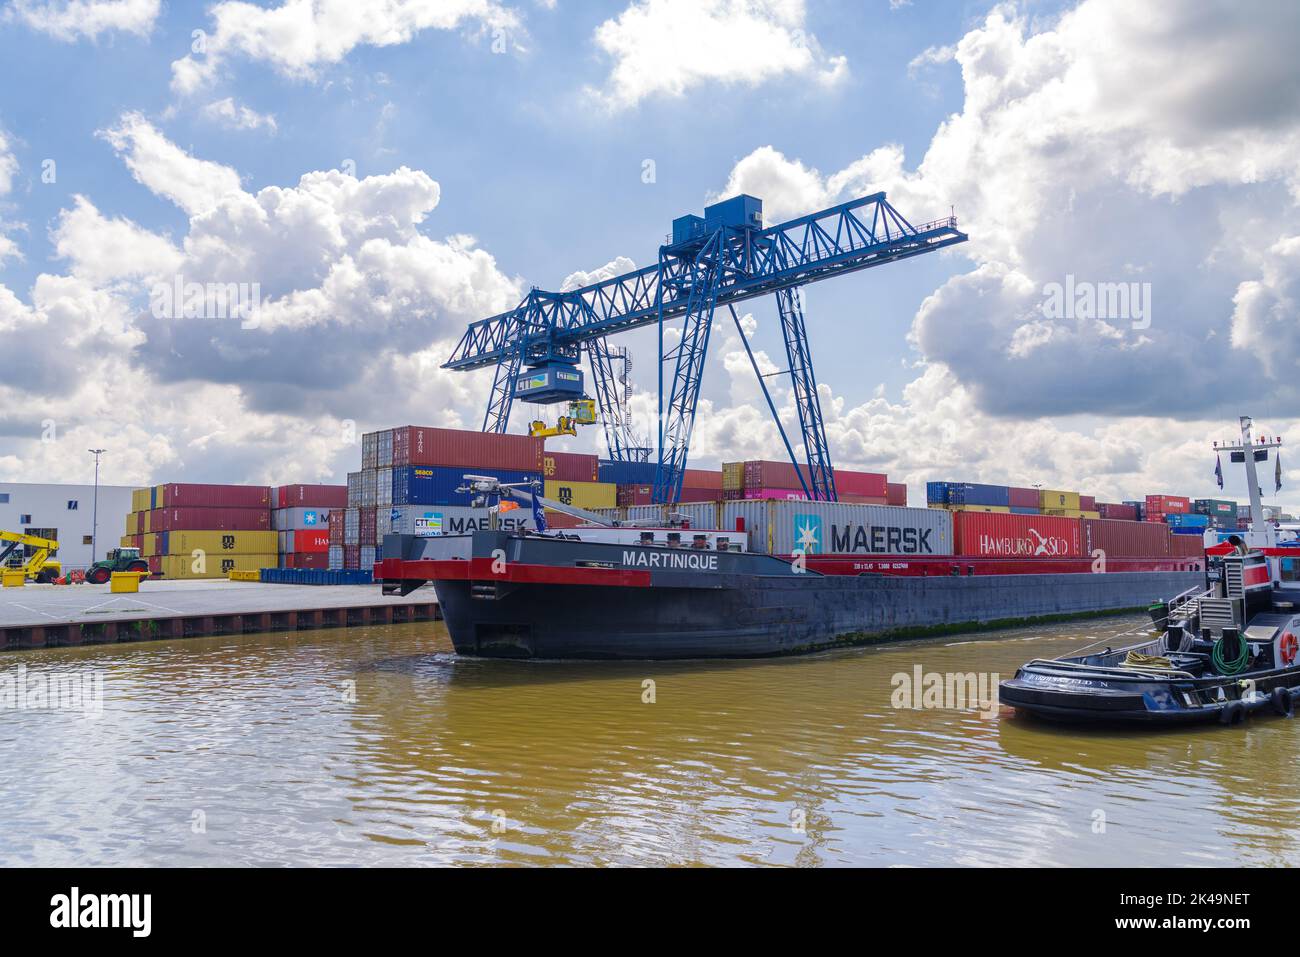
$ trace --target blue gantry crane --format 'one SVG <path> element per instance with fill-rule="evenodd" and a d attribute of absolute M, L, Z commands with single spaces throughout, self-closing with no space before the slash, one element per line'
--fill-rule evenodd
<path fill-rule="evenodd" d="M 627 357 L 609 344 L 609 336 L 657 322 L 659 330 L 659 424 L 655 501 L 676 502 L 680 493 L 714 316 L 719 307 L 726 308 L 735 324 L 792 461 L 796 459 L 735 309 L 736 303 L 775 293 L 807 465 L 806 494 L 817 500 L 837 499 L 799 289 L 809 283 L 930 252 L 967 240 L 952 217 L 913 226 L 879 192 L 764 229 L 761 199 L 742 194 L 706 207 L 703 214 L 678 217 L 654 265 L 562 293 L 532 289 L 516 309 L 471 324 L 444 367 L 455 370 L 497 367 L 482 430 L 504 433 L 514 399 L 544 403 L 571 401 L 585 396 L 580 361 L 586 352 L 611 459 L 641 461 L 648 450 L 634 440 L 627 412 L 626 366 L 621 380 L 614 365 Z M 665 350 L 664 324 L 682 319 L 681 339 L 671 350 Z M 664 369 L 669 362 L 675 367 L 670 387 L 665 390 Z"/>

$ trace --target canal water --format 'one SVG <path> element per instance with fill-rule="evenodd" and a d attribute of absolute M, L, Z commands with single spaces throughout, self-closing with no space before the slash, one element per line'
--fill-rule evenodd
<path fill-rule="evenodd" d="M 81 710 L 35 707 L 0 710 L 0 865 L 448 865 L 519 864 L 716 865 L 1300 865 L 1299 722 L 1267 717 L 1237 728 L 1119 734 L 1063 730 L 977 707 L 900 708 L 904 675 L 1010 672 L 1026 658 L 1062 654 L 1091 639 L 1135 628 L 1138 619 L 1109 619 L 762 661 L 674 663 L 528 663 L 458 659 L 440 623 L 8 653 L 0 657 L 0 681 L 21 679 L 29 693 L 56 673 L 89 679 Z M 102 679 L 102 710 L 96 717 L 94 682 Z"/>

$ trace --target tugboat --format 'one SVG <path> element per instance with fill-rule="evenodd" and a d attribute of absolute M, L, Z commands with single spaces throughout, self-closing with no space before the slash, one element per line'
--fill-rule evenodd
<path fill-rule="evenodd" d="M 1295 548 L 1278 547 L 1275 527 L 1264 520 L 1255 464 L 1281 445 L 1280 439 L 1252 441 L 1250 417 L 1241 417 L 1241 444 L 1215 446 L 1245 464 L 1251 503 L 1250 529 L 1220 545 L 1214 532 L 1207 532 L 1207 563 L 1204 587 L 1187 590 L 1150 608 L 1154 629 L 1139 642 L 1098 652 L 1029 661 L 1000 686 L 1000 702 L 1037 718 L 1074 723 L 1136 723 L 1161 725 L 1214 721 L 1230 726 L 1261 710 L 1291 717 L 1300 696 L 1300 582 L 1282 581 L 1281 560 L 1300 555 Z"/>

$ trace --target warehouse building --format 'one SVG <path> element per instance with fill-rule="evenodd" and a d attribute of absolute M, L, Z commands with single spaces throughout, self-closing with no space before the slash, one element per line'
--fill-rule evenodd
<path fill-rule="evenodd" d="M 95 498 L 95 487 L 91 485 L 68 485 L 0 482 L 0 530 L 51 538 L 59 542 L 58 558 L 65 570 L 84 569 L 91 564 Z M 126 516 L 131 510 L 131 486 L 98 486 L 98 546 L 94 548 L 94 557 L 103 558 L 106 551 L 117 546 L 123 533 Z"/>

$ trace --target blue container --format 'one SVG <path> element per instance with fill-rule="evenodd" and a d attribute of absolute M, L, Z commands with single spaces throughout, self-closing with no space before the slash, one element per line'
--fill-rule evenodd
<path fill-rule="evenodd" d="M 963 483 L 954 483 L 949 486 L 948 495 L 948 504 L 959 505 L 976 505 L 1006 507 L 1009 505 L 1009 488 L 1004 486 Z"/>
<path fill-rule="evenodd" d="M 464 474 L 490 475 L 504 483 L 513 484 L 531 481 L 542 482 L 542 474 L 519 471 L 483 468 L 406 466 L 393 469 L 392 506 L 415 505 L 437 505 L 470 506 L 474 495 L 467 493 L 458 493 L 456 489 L 465 484 Z"/>
<path fill-rule="evenodd" d="M 1172 534 L 1185 535 L 1194 535 L 1199 536 L 1204 534 L 1204 528 L 1192 526 L 1171 526 L 1170 530 Z"/>
<path fill-rule="evenodd" d="M 657 467 L 657 462 L 615 462 L 601 459 L 598 466 L 598 478 L 600 482 L 624 485 L 649 485 L 655 482 Z"/>
<path fill-rule="evenodd" d="M 949 498 L 949 492 L 951 483 L 935 481 L 926 483 L 927 504 L 951 504 Z"/>
<path fill-rule="evenodd" d="M 1014 514 L 1041 514 L 1040 509 L 1036 508 L 1019 506 L 1010 506 L 1010 512 Z"/>
<path fill-rule="evenodd" d="M 580 399 L 584 393 L 582 371 L 577 367 L 568 363 L 556 362 L 540 367 L 526 370 L 516 378 L 515 399 L 545 404 Z"/>
<path fill-rule="evenodd" d="M 1202 530 L 1209 526 L 1209 516 L 1191 513 L 1185 514 L 1174 513 L 1165 515 L 1166 523 L 1170 526 L 1176 528 L 1188 528 L 1196 530 Z"/>

